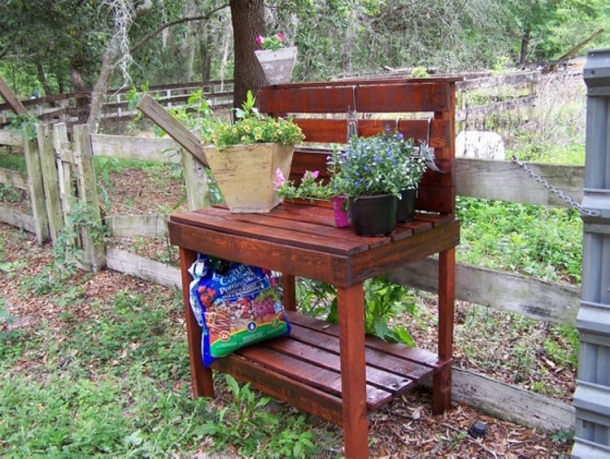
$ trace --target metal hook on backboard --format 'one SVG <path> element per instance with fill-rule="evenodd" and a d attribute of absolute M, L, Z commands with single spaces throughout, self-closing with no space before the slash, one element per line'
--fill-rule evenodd
<path fill-rule="evenodd" d="M 348 105 L 348 110 L 347 133 L 347 142 L 352 137 L 358 135 L 358 121 L 357 117 L 356 96 L 356 86 L 352 86 L 352 93 L 353 111 Z"/>
<path fill-rule="evenodd" d="M 420 154 L 423 156 L 427 166 L 432 170 L 436 172 L 443 173 L 442 169 L 439 169 L 435 162 L 434 153 L 434 149 L 430 147 L 431 135 L 431 130 L 433 118 L 429 117 L 427 125 L 426 141 L 420 140 Z"/>

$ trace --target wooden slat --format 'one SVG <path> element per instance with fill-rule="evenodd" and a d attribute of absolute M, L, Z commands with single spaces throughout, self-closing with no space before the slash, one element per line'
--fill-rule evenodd
<path fill-rule="evenodd" d="M 438 356 L 431 352 L 421 349 L 413 348 L 397 343 L 389 343 L 372 336 L 367 337 L 366 345 L 370 350 L 379 351 L 370 354 L 371 359 L 377 358 L 382 352 L 392 356 L 396 356 L 403 360 L 407 360 L 434 369 L 439 367 L 440 363 Z M 339 328 L 337 324 L 332 324 L 321 321 L 302 314 L 294 313 L 287 313 L 290 323 L 296 326 L 291 336 L 297 339 L 304 340 L 308 340 L 308 333 L 303 330 L 309 330 L 310 333 L 314 334 L 315 338 L 311 338 L 313 344 L 316 338 L 328 345 L 329 341 L 325 341 L 319 336 L 316 333 L 337 337 L 339 336 Z M 419 374 L 423 376 L 423 370 L 415 369 L 416 380 Z M 374 363 L 368 360 L 369 355 L 367 355 L 367 363 Z M 385 363 L 379 363 L 381 367 Z M 409 373 L 398 373 L 407 375 Z"/>
<path fill-rule="evenodd" d="M 365 82 L 354 82 L 351 86 L 337 85 L 329 82 L 326 86 L 284 86 L 266 87 L 259 89 L 257 96 L 259 109 L 263 112 L 275 115 L 291 113 L 346 113 L 350 110 L 372 113 L 389 112 L 397 113 L 414 112 L 429 112 L 449 110 L 448 93 L 449 87 L 446 82 L 415 83 L 408 81 L 402 81 L 394 83 L 386 81 L 382 82 L 377 81 L 369 84 Z"/>
<path fill-rule="evenodd" d="M 418 142 L 427 139 L 427 120 L 417 120 L 401 119 L 400 113 L 382 118 L 368 119 L 358 119 L 358 135 L 365 137 L 371 136 L 381 132 L 387 127 L 400 132 L 408 139 L 412 138 Z M 347 143 L 347 119 L 311 118 L 313 117 L 304 118 L 296 116 L 293 121 L 300 126 L 304 133 L 306 142 L 323 143 Z M 432 122 L 430 141 L 431 147 L 442 147 L 450 143 L 448 123 L 442 120 Z"/>
<path fill-rule="evenodd" d="M 0 168 L 0 183 L 6 184 L 24 190 L 28 190 L 29 186 L 26 173 L 24 173 L 10 169 Z"/>
<path fill-rule="evenodd" d="M 12 110 L 17 114 L 26 114 L 27 110 L 25 107 L 16 96 L 2 77 L 0 77 L 0 95 L 6 102 Z"/>
<path fill-rule="evenodd" d="M 36 233 L 36 222 L 33 216 L 22 213 L 17 211 L 10 207 L 0 204 L 0 221 L 25 230 L 32 233 Z"/>
<path fill-rule="evenodd" d="M 341 399 L 318 389 L 309 386 L 249 361 L 236 354 L 217 360 L 212 366 L 213 369 L 224 373 L 229 373 L 238 380 L 245 383 L 249 383 L 254 387 L 301 410 L 311 413 L 337 425 L 342 425 L 342 416 Z"/>
<path fill-rule="evenodd" d="M 5 129 L 0 129 L 0 145 L 22 146 L 25 140 L 20 136 L 17 135 L 13 132 L 9 130 Z"/>
<path fill-rule="evenodd" d="M 449 100 L 450 87 L 446 84 L 437 82 L 418 84 L 407 83 L 401 84 L 383 84 L 361 87 L 357 87 L 357 111 L 362 112 L 371 112 L 375 113 L 384 112 L 396 113 L 409 112 L 435 112 L 446 111 L 450 109 Z"/>
<path fill-rule="evenodd" d="M 198 217 L 198 211 L 182 214 L 178 214 L 171 217 L 170 221 L 225 231 L 229 230 L 235 234 L 256 238 L 263 238 L 268 241 L 288 242 L 298 247 L 314 250 L 319 250 L 340 255 L 346 255 L 367 249 L 366 238 L 355 241 L 344 240 L 342 234 L 343 230 L 328 226 L 327 236 L 315 233 L 321 229 L 311 224 L 285 219 L 270 219 L 266 215 L 248 214 L 232 214 L 225 210 L 210 208 L 205 210 L 205 219 Z M 260 227 L 252 224 L 262 222 L 267 227 L 267 231 L 262 232 Z M 329 233 L 337 235 L 339 239 L 328 236 Z M 271 227 L 272 224 L 282 225 L 282 227 Z"/>
<path fill-rule="evenodd" d="M 294 334 L 295 328 L 293 328 L 291 334 L 291 338 L 287 338 L 274 340 L 265 343 L 265 347 L 289 355 L 294 359 L 314 364 L 323 368 L 330 370 L 337 371 L 340 365 L 340 361 L 338 353 L 304 343 L 297 340 L 298 336 Z M 400 389 L 411 384 L 413 380 L 393 373 L 384 369 L 368 366 L 366 372 L 367 384 L 374 386 L 387 392 L 394 394 Z"/>
<path fill-rule="evenodd" d="M 353 110 L 355 101 L 354 96 L 354 90 L 350 87 L 332 87 L 332 97 L 329 97 L 329 90 L 325 87 L 285 87 L 273 88 L 265 87 L 258 90 L 257 97 L 257 103 L 260 111 L 274 115 L 292 113 L 347 113 L 349 109 Z"/>
<path fill-rule="evenodd" d="M 291 355 L 280 352 L 268 347 L 255 345 L 242 348 L 237 353 L 246 359 L 292 379 L 337 397 L 342 397 L 341 373 L 337 368 L 332 370 L 308 361 L 295 358 Z M 373 410 L 392 400 L 392 393 L 371 385 L 367 385 L 366 396 L 367 409 Z"/>
<path fill-rule="evenodd" d="M 212 229 L 198 228 L 196 233 L 190 225 L 170 220 L 168 224 L 171 243 L 175 245 L 196 251 L 204 250 L 207 254 L 227 259 L 236 259 L 236 254 L 240 254 L 237 261 L 310 278 L 318 277 L 324 281 L 330 281 L 334 276 L 336 284 L 346 284 L 348 280 L 347 261 L 345 257 L 334 254 L 317 253 L 315 257 L 312 250 L 299 248 L 287 249 L 283 245 L 267 241 L 245 238 L 237 239 Z M 206 244 L 205 249 L 202 249 L 201 238 L 205 238 Z M 264 257 L 260 256 L 264 253 Z"/>
<path fill-rule="evenodd" d="M 209 167 L 207 161 L 203 147 L 199 139 L 191 132 L 171 116 L 167 112 L 164 108 L 148 95 L 144 95 L 137 105 L 138 109 L 163 129 L 175 140 L 198 160 L 202 164 Z"/>
<path fill-rule="evenodd" d="M 409 380 L 418 381 L 425 377 L 430 375 L 437 365 L 438 357 L 434 361 L 434 366 L 426 363 L 434 359 L 428 353 L 403 346 L 391 348 L 392 356 L 381 347 L 376 347 L 374 342 L 370 345 L 367 337 L 367 348 L 365 352 L 367 365 L 378 369 L 382 369 Z M 339 355 L 339 343 L 338 339 L 339 328 L 335 325 L 331 326 L 333 333 L 320 333 L 308 328 L 300 327 L 297 323 L 295 318 L 295 323 L 291 332 L 291 338 L 313 347 L 321 348 Z M 425 361 L 423 365 L 417 360 L 417 356 L 423 356 Z M 371 384 L 380 383 L 377 381 L 372 381 L 366 380 Z M 406 354 L 400 359 L 401 351 Z M 392 390 L 399 390 L 399 385 Z"/>
<path fill-rule="evenodd" d="M 129 136 L 124 136 L 97 134 L 91 134 L 91 138 L 93 154 L 97 156 L 104 156 L 115 157 L 123 159 L 129 159 L 155 161 L 177 163 L 181 162 L 180 146 L 171 138 L 144 138 Z"/>

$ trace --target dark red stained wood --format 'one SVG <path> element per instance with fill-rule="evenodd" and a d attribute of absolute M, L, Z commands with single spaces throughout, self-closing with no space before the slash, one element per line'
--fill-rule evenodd
<path fill-rule="evenodd" d="M 289 376 L 295 380 L 338 397 L 342 395 L 341 375 L 338 369 L 330 370 L 322 366 L 316 365 L 303 360 L 296 359 L 290 355 L 278 352 L 269 347 L 259 346 L 248 346 L 236 352 L 248 360 L 285 376 Z M 393 397 L 392 393 L 373 386 L 369 384 L 366 388 L 366 404 L 368 408 L 374 409 L 390 401 Z"/>
<path fill-rule="evenodd" d="M 337 350 L 333 352 L 329 349 L 323 347 L 307 344 L 298 340 L 294 326 L 291 334 L 291 338 L 271 340 L 264 347 L 289 355 L 294 359 L 314 364 L 323 368 L 333 370 L 338 372 L 340 362 L 337 342 Z M 367 360 L 366 380 L 368 385 L 376 387 L 394 395 L 402 387 L 410 385 L 413 381 L 407 378 L 388 371 L 384 368 L 378 368 L 371 366 L 371 362 Z M 367 394 L 367 400 L 372 399 Z M 369 409 L 371 409 L 369 400 Z"/>
<path fill-rule="evenodd" d="M 319 321 L 288 311 L 293 325 L 293 336 L 253 346 L 215 362 L 213 367 L 293 405 L 343 426 L 346 457 L 367 457 L 368 446 L 367 409 L 375 408 L 427 376 L 433 375 L 433 413 L 439 414 L 450 408 L 455 276 L 455 247 L 459 241 L 460 224 L 455 218 L 455 154 L 454 139 L 455 79 L 361 80 L 280 85 L 263 88 L 258 93 L 259 109 L 276 116 L 306 113 L 312 116 L 297 118 L 312 145 L 299 147 L 294 156 L 290 178 L 298 181 L 305 170 L 319 170 L 321 179 L 328 179 L 327 164 L 328 151 L 317 147 L 322 144 L 345 142 L 347 111 L 382 114 L 358 119 L 358 134 L 364 136 L 373 135 L 388 126 L 396 128 L 418 142 L 426 139 L 428 119 L 433 116 L 430 142 L 442 174 L 428 169 L 420 186 L 415 220 L 399 224 L 391 236 L 376 238 L 359 238 L 348 229 L 334 228 L 330 204 L 283 204 L 267 215 L 230 214 L 226 209 L 206 209 L 172 216 L 168 225 L 171 242 L 181 248 L 181 265 L 184 302 L 188 302 L 188 276 L 185 272 L 197 251 L 244 263 L 267 267 L 284 273 L 285 301 L 289 311 L 295 303 L 294 275 L 330 282 L 337 286 L 339 325 L 322 326 Z M 364 335 L 362 280 L 379 275 L 439 252 L 439 341 L 437 354 L 388 343 Z M 201 333 L 185 305 L 194 395 L 213 395 L 211 373 L 202 367 L 198 343 Z M 338 119 L 327 119 L 328 113 L 339 114 Z M 417 116 L 401 115 L 418 112 Z"/>
<path fill-rule="evenodd" d="M 367 365 L 371 367 L 385 370 L 399 376 L 413 380 L 418 381 L 425 377 L 430 376 L 437 366 L 438 358 L 433 354 L 410 349 L 402 345 L 401 349 L 406 356 L 397 358 L 386 352 L 380 351 L 369 345 L 369 337 L 367 337 L 367 347 L 365 354 Z M 302 329 L 295 325 L 291 334 L 292 338 L 310 346 L 322 348 L 328 351 L 338 354 L 340 349 L 336 334 L 316 334 L 312 330 Z M 332 330 L 338 333 L 339 329 L 336 325 Z M 369 384 L 379 384 L 379 382 L 371 380 Z M 424 365 L 416 359 L 419 357 L 422 358 Z M 388 387 L 387 390 L 397 391 L 398 387 L 392 389 Z M 431 358 L 435 358 L 434 362 Z"/>
<path fill-rule="evenodd" d="M 456 245 L 459 241 L 459 223 L 454 221 L 439 225 L 430 230 L 416 233 L 406 225 L 398 226 L 393 237 L 345 239 L 346 229 L 332 228 L 338 236 L 318 235 L 316 228 L 309 228 L 313 233 L 302 232 L 303 226 L 297 225 L 298 230 L 290 230 L 294 221 L 272 217 L 272 213 L 257 215 L 258 219 L 268 219 L 284 226 L 279 228 L 240 221 L 239 214 L 232 214 L 223 209 L 205 209 L 172 216 L 168 224 L 171 243 L 192 250 L 201 250 L 203 240 L 208 254 L 245 263 L 257 265 L 287 273 L 334 283 L 338 286 L 348 286 L 372 276 L 378 275 L 401 266 L 407 259 L 414 261 Z M 403 232 L 410 236 L 402 238 Z"/>
<path fill-rule="evenodd" d="M 362 283 L 355 283 L 348 287 L 337 287 L 337 308 L 340 331 L 339 338 L 341 350 L 340 357 L 340 366 L 343 384 L 342 389 L 342 403 L 345 457 L 368 457 L 368 435 L 366 397 L 366 381 L 364 343 L 364 296 Z"/>
<path fill-rule="evenodd" d="M 288 274 L 282 274 L 282 296 L 283 306 L 285 310 L 290 311 L 296 311 L 296 289 L 295 276 Z"/>
<path fill-rule="evenodd" d="M 346 113 L 350 110 L 373 113 L 388 112 L 392 113 L 411 112 L 428 112 L 450 110 L 450 85 L 444 82 L 414 83 L 407 81 L 392 83 L 385 82 L 363 83 L 355 83 L 350 86 L 338 86 L 331 83 L 324 86 L 284 86 L 266 87 L 259 89 L 257 96 L 259 108 L 261 112 L 277 115 L 292 113 Z"/>
<path fill-rule="evenodd" d="M 358 135 L 365 137 L 377 134 L 388 128 L 400 131 L 408 139 L 413 138 L 417 145 L 423 140 L 427 140 L 427 120 L 411 120 L 400 118 L 395 114 L 393 118 L 358 119 Z M 344 144 L 347 140 L 347 119 L 309 118 L 294 117 L 294 122 L 301 126 L 306 142 L 321 143 L 335 143 Z M 433 120 L 431 128 L 430 146 L 435 147 L 443 147 L 450 143 L 448 122 L 443 120 Z"/>
<path fill-rule="evenodd" d="M 187 339 L 191 371 L 192 394 L 194 398 L 202 396 L 214 397 L 214 388 L 212 378 L 211 370 L 204 368 L 202 364 L 201 343 L 201 330 L 194 315 L 190 306 L 190 298 L 188 288 L 183 288 L 183 301 L 187 334 Z M 193 279 L 187 271 L 196 259 L 197 254 L 180 247 L 180 257 L 181 279 L 183 286 L 188 286 Z"/>
<path fill-rule="evenodd" d="M 398 357 L 399 359 L 414 362 L 419 365 L 423 365 L 435 370 L 447 362 L 439 360 L 439 355 L 422 349 L 409 347 L 398 343 L 389 343 L 373 336 L 367 336 L 366 341 L 366 348 L 376 351 L 367 356 L 367 363 L 374 363 L 373 359 L 378 355 L 385 354 Z M 335 324 L 326 323 L 302 314 L 288 313 L 288 317 L 290 321 L 295 327 L 295 331 L 291 336 L 306 342 L 308 334 L 303 330 L 307 329 L 312 333 L 317 333 L 332 336 L 338 336 L 339 332 L 339 327 Z M 418 375 L 422 370 L 415 369 Z M 414 376 L 410 373 L 409 377 Z"/>
<path fill-rule="evenodd" d="M 299 409 L 313 414 L 340 426 L 342 422 L 341 399 L 319 390 L 272 371 L 266 368 L 242 358 L 237 353 L 218 360 L 212 365 L 213 370 L 230 374 L 243 383 L 249 383 L 254 387 L 278 399 L 286 402 Z"/>
<path fill-rule="evenodd" d="M 210 208 L 204 219 L 199 219 L 197 213 L 178 214 L 170 219 L 170 224 L 179 224 L 195 226 L 218 231 L 230 229 L 232 234 L 246 238 L 263 239 L 270 242 L 277 242 L 288 243 L 294 246 L 312 250 L 318 250 L 339 255 L 346 255 L 366 249 L 362 244 L 343 240 L 341 236 L 337 239 L 313 233 L 314 226 L 294 220 L 294 226 L 287 226 L 292 220 L 284 219 L 265 219 L 268 223 L 261 226 L 252 225 L 252 216 L 257 214 L 242 214 L 247 216 L 242 218 L 240 214 L 230 214 L 226 211 L 219 209 L 227 215 L 215 215 Z M 288 222 L 281 228 L 270 226 L 271 222 Z M 332 230 L 336 228 L 324 227 Z"/>

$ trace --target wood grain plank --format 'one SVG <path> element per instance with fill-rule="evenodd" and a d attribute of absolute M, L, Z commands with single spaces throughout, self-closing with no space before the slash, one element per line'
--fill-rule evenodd
<path fill-rule="evenodd" d="M 441 362 L 436 354 L 423 349 L 415 348 L 396 343 L 389 343 L 373 336 L 367 336 L 366 345 L 371 352 L 366 356 L 368 364 L 373 364 L 377 361 L 376 365 L 384 367 L 389 361 L 390 365 L 385 367 L 389 370 L 393 364 L 403 361 L 413 362 L 418 365 L 430 367 L 424 371 L 414 367 L 405 367 L 405 370 L 395 370 L 406 376 L 408 371 L 413 371 L 412 375 L 418 378 L 420 374 L 425 377 L 424 372 L 438 367 Z M 338 347 L 334 347 L 332 338 L 339 336 L 339 325 L 325 322 L 297 313 L 288 313 L 288 319 L 293 326 L 292 338 L 338 352 Z M 399 360 L 385 360 L 389 356 L 399 357 Z M 323 335 L 328 336 L 326 340 Z"/>
<path fill-rule="evenodd" d="M 328 421 L 340 426 L 342 421 L 341 399 L 325 392 L 302 383 L 291 378 L 277 373 L 253 362 L 247 360 L 236 354 L 232 354 L 215 362 L 212 367 L 217 371 L 230 374 L 238 380 L 245 383 L 249 383 L 254 387 L 301 410 L 308 412 Z"/>
<path fill-rule="evenodd" d="M 267 347 L 254 345 L 242 348 L 236 353 L 246 359 L 302 383 L 338 397 L 342 397 L 342 388 L 341 373 L 337 370 L 331 370 L 303 360 L 297 359 L 290 355 L 279 352 Z M 369 409 L 374 409 L 385 403 L 389 402 L 392 398 L 392 393 L 371 385 L 366 385 L 366 404 Z"/>
<path fill-rule="evenodd" d="M 253 214 L 231 214 L 226 211 L 215 212 L 211 209 L 206 209 L 205 219 L 201 217 L 200 211 L 172 215 L 169 221 L 196 227 L 205 228 L 225 233 L 230 232 L 234 235 L 268 241 L 288 244 L 292 246 L 342 255 L 347 255 L 368 249 L 364 245 L 340 239 L 304 232 L 307 226 L 296 221 L 293 226 L 286 224 L 281 228 L 265 226 L 263 232 L 260 226 L 253 225 L 251 220 L 247 222 Z M 287 219 L 280 220 L 276 221 L 291 222 Z M 335 227 L 334 230 L 341 231 Z"/>
<path fill-rule="evenodd" d="M 264 345 L 279 352 L 287 354 L 296 359 L 311 363 L 330 370 L 338 371 L 340 363 L 338 353 L 332 352 L 328 349 L 316 347 L 293 338 L 278 340 L 271 340 Z M 394 394 L 406 386 L 412 384 L 412 379 L 406 376 L 393 373 L 384 369 L 367 365 L 366 374 L 367 385 L 374 386 Z"/>

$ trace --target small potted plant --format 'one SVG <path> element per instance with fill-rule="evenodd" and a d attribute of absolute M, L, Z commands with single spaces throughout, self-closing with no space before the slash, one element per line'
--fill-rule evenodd
<path fill-rule="evenodd" d="M 382 133 L 368 137 L 351 136 L 344 150 L 336 148 L 329 159 L 329 169 L 332 174 L 331 182 L 333 187 L 348 198 L 349 214 L 356 234 L 370 236 L 383 235 L 393 231 L 397 221 L 397 206 L 403 190 L 416 189 L 426 168 L 424 159 L 419 156 L 411 140 L 406 141 L 401 133 L 392 131 L 386 128 Z"/>
<path fill-rule="evenodd" d="M 299 126 L 294 123 L 290 119 L 274 118 L 261 114 L 255 106 L 255 100 L 250 90 L 241 109 L 236 109 L 236 123 L 216 121 L 203 140 L 214 145 L 208 145 L 204 149 L 213 177 L 231 212 L 251 212 L 255 213 L 268 212 L 281 202 L 274 187 L 275 170 L 279 168 L 285 176 L 289 174 L 295 145 L 303 141 L 304 137 Z"/>
<path fill-rule="evenodd" d="M 293 180 L 286 180 L 281 170 L 277 169 L 275 185 L 278 196 L 286 199 L 295 200 L 306 200 L 313 201 L 318 200 L 331 201 L 333 208 L 336 227 L 345 227 L 349 226 L 349 220 L 346 207 L 343 204 L 345 200 L 343 196 L 338 196 L 331 183 L 322 183 L 319 179 L 319 171 L 305 171 L 298 185 Z"/>
<path fill-rule="evenodd" d="M 289 83 L 291 78 L 293 68 L 296 61 L 297 52 L 297 48 L 293 46 L 289 47 L 285 47 L 285 36 L 281 33 L 277 33 L 269 37 L 264 37 L 260 35 L 255 38 L 257 44 L 261 49 L 255 51 L 255 54 L 269 84 L 280 84 Z"/>

